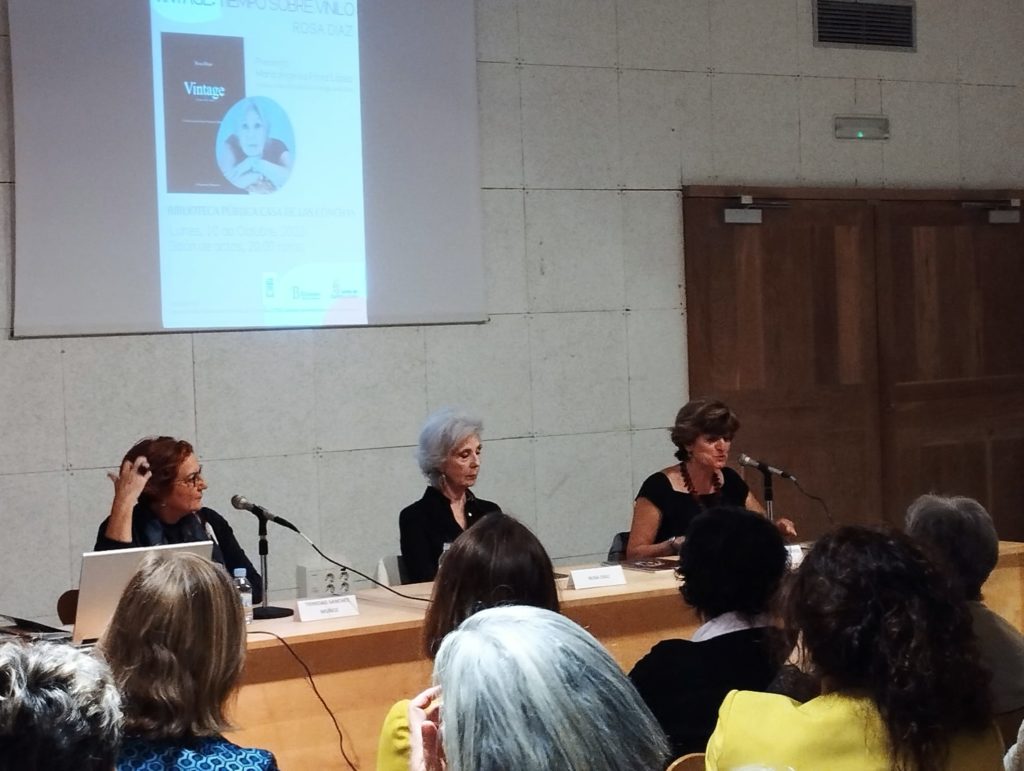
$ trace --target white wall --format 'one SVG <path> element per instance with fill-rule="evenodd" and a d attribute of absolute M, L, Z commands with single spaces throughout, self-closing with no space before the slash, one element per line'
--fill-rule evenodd
<path fill-rule="evenodd" d="M 1024 0 L 918 0 L 919 50 L 915 55 L 813 48 L 809 0 L 478 0 L 478 36 L 486 254 L 491 322 L 481 326 L 230 333 L 10 341 L 13 165 L 6 2 L 0 2 L 0 517 L 0 611 L 51 618 L 57 594 L 77 582 L 78 564 L 109 504 L 107 472 L 142 434 L 169 433 L 195 441 L 211 484 L 206 501 L 232 520 L 255 557 L 255 521 L 230 510 L 227 498 L 238 491 L 296 522 L 326 550 L 366 570 L 397 547 L 397 511 L 422 492 L 411 450 L 424 415 L 449 402 L 474 408 L 485 418 L 485 468 L 476 490 L 529 522 L 556 558 L 603 553 L 613 532 L 628 525 L 632 494 L 647 473 L 672 461 L 665 427 L 687 395 L 684 316 L 681 300 L 681 183 L 927 186 L 1019 186 L 1024 184 Z M 892 119 L 892 140 L 885 144 L 841 144 L 830 138 L 833 114 L 886 112 Z M 272 585 L 282 591 L 295 586 L 294 563 L 315 556 L 286 530 L 272 534 Z"/>

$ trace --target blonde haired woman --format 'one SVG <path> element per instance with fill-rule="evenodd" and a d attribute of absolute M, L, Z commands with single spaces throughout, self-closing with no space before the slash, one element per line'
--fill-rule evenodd
<path fill-rule="evenodd" d="M 99 647 L 114 673 L 124 701 L 125 737 L 117 768 L 121 771 L 190 771 L 215 767 L 261 771 L 277 771 L 276 761 L 269 751 L 237 747 L 220 736 L 230 726 L 225 710 L 238 685 L 245 656 L 245 622 L 239 598 L 224 567 L 186 552 L 169 555 L 150 555 L 127 586 Z"/>

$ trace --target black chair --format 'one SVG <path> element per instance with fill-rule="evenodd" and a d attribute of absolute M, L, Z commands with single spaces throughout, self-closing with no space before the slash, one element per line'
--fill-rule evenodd
<path fill-rule="evenodd" d="M 79 595 L 79 589 L 70 589 L 62 594 L 58 599 L 57 606 L 58 617 L 61 623 L 67 625 L 75 624 Z"/>
<path fill-rule="evenodd" d="M 625 531 L 614 534 L 607 558 L 607 562 L 621 562 L 625 560 L 630 535 L 629 531 Z"/>

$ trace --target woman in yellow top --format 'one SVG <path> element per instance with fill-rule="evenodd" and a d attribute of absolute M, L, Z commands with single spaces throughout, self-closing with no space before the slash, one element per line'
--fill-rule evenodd
<path fill-rule="evenodd" d="M 440 565 L 424 623 L 423 646 L 425 655 L 433 660 L 443 639 L 467 618 L 480 610 L 503 605 L 530 605 L 557 612 L 559 604 L 552 563 L 542 544 L 527 527 L 511 516 L 495 511 L 456 538 Z M 409 700 L 401 700 L 393 706 L 386 717 L 379 739 L 377 771 L 408 771 L 410 754 L 408 712 Z"/>
<path fill-rule="evenodd" d="M 787 628 L 798 641 L 797 658 L 822 680 L 822 695 L 802 704 L 781 695 L 732 691 L 722 704 L 717 725 L 707 747 L 706 769 L 756 768 L 845 771 L 999 771 L 1002 767 L 1002 742 L 992 721 L 988 677 L 979 663 L 968 610 L 928 560 L 904 535 L 846 526 L 820 539 L 802 564 L 788 592 L 783 611 Z"/>

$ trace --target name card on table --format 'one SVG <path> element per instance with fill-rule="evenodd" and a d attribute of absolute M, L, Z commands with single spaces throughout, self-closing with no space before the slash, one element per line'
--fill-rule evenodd
<path fill-rule="evenodd" d="M 626 579 L 621 565 L 615 565 L 571 570 L 566 589 L 586 589 L 626 584 Z"/>
<path fill-rule="evenodd" d="M 298 600 L 296 604 L 297 613 L 296 618 L 300 622 L 314 621 L 347 616 L 355 616 L 359 614 L 357 600 L 354 595 L 329 596 L 328 597 Z"/>

